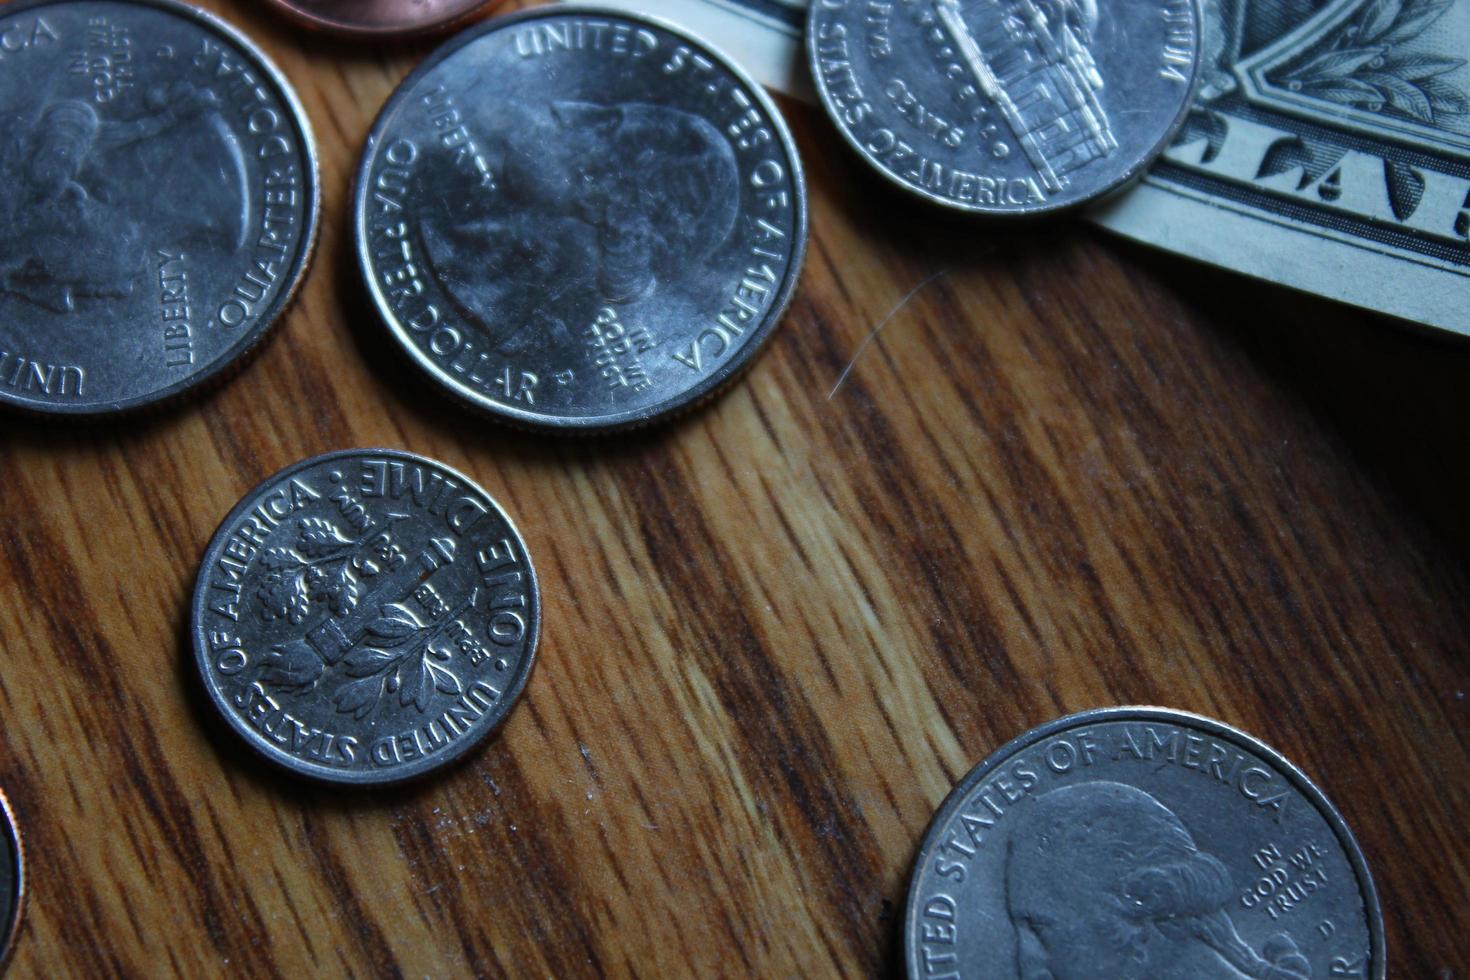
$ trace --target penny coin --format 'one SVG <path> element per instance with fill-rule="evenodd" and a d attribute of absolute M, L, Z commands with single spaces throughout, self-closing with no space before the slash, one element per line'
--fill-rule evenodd
<path fill-rule="evenodd" d="M 225 519 L 206 551 L 194 592 L 191 620 L 193 647 L 206 692 L 227 723 L 267 759 L 297 774 L 335 783 L 382 784 L 410 779 L 449 764 L 481 742 L 505 720 L 528 681 L 542 622 L 537 578 L 523 540 L 500 506 L 470 479 L 437 462 L 401 451 L 369 449 L 329 453 L 293 465 L 252 490 Z"/>
<path fill-rule="evenodd" d="M 488 0 L 270 0 L 274 5 L 307 26 L 349 36 L 368 38 L 406 37 L 446 29 L 489 5 Z"/>
<path fill-rule="evenodd" d="M 8 801 L 0 791 L 0 969 L 2 969 L 12 950 L 19 927 L 24 895 L 24 867 L 21 837 Z"/>
<path fill-rule="evenodd" d="M 507 421 L 563 431 L 605 430 L 639 425 L 696 403 L 734 377 L 764 343 L 788 304 L 799 273 L 807 234 L 806 194 L 800 162 L 784 121 L 762 89 L 720 54 L 679 29 L 654 20 L 612 11 L 559 5 L 487 22 L 458 35 L 432 55 L 392 96 L 372 129 L 358 176 L 354 205 L 358 258 L 374 304 L 402 351 L 448 392 Z"/>
<path fill-rule="evenodd" d="M 43 413 L 98 415 L 159 403 L 220 376 L 260 340 L 288 303 L 308 263 L 316 228 L 319 196 L 317 164 L 309 123 L 287 81 L 255 46 L 218 18 L 171 0 L 22 0 L 0 7 L 0 104 L 9 123 L 0 144 L 0 323 L 0 401 Z"/>
<path fill-rule="evenodd" d="M 1197 0 L 937 0 L 925 3 L 875 4 L 860 0 L 819 0 L 810 5 L 807 51 L 820 98 L 842 134 L 864 159 L 887 178 L 930 201 L 965 211 L 993 214 L 1037 214 L 1075 206 L 1107 194 L 1134 179 L 1166 147 L 1188 112 L 1199 71 L 1201 16 Z"/>
<path fill-rule="evenodd" d="M 905 912 L 905 958 L 910 978 L 1047 978 L 1051 980 L 1208 980 L 1215 978 L 1290 980 L 1332 976 L 1382 979 L 1387 971 L 1380 905 L 1364 857 L 1340 814 L 1309 779 L 1271 748 L 1230 726 L 1188 713 L 1156 708 L 1118 708 L 1083 712 L 1043 725 L 1010 742 L 969 773 L 941 805 L 919 850 Z"/>

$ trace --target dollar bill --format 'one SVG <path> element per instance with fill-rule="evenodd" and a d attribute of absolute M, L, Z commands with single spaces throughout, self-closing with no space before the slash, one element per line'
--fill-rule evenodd
<path fill-rule="evenodd" d="M 1099 224 L 1129 237 L 1227 268 L 1381 312 L 1470 336 L 1470 0 L 1204 0 L 1203 80 L 1193 113 L 1177 139 L 1139 185 L 1090 215 Z M 613 0 L 614 4 L 680 22 L 722 46 L 767 84 L 801 96 L 806 77 L 800 65 L 800 35 L 807 0 Z M 880 6 L 917 9 L 929 0 L 889 0 Z"/>
<path fill-rule="evenodd" d="M 1470 48 L 1470 0 L 1205 0 L 1205 66 L 1195 111 L 1176 141 L 1137 188 L 1093 216 L 1100 224 L 1130 237 L 1265 279 L 1429 325 L 1470 335 Z"/>

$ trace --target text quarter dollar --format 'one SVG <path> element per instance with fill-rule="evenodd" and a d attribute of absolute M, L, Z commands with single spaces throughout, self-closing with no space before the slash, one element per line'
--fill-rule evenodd
<path fill-rule="evenodd" d="M 315 238 L 319 197 L 315 150 L 308 121 L 286 80 L 250 42 L 213 16 L 172 0 L 22 0 L 0 9 L 0 102 L 12 123 L 0 145 L 0 222 L 8 229 L 0 249 L 0 401 L 49 414 L 97 415 L 157 404 L 226 374 L 278 320 L 304 274 Z"/>
<path fill-rule="evenodd" d="M 597 431 L 637 426 L 689 406 L 718 390 L 751 361 L 787 308 L 800 269 L 807 233 L 806 193 L 799 157 L 779 111 L 760 88 L 715 51 L 671 26 L 641 17 L 589 8 L 551 7 L 488 22 L 451 40 L 401 85 L 379 116 L 359 171 L 354 210 L 359 265 L 379 313 L 404 355 L 461 400 L 515 423 L 563 431 Z"/>

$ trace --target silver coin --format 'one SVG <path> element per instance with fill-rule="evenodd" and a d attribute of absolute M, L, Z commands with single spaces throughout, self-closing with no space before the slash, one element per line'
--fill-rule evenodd
<path fill-rule="evenodd" d="M 542 620 L 537 578 L 521 535 L 496 502 L 468 478 L 432 460 L 401 451 L 370 449 L 336 452 L 305 460 L 273 476 L 247 495 L 222 523 L 205 554 L 193 597 L 191 628 L 196 659 L 208 696 L 231 727 L 267 759 L 295 773 L 338 784 L 383 784 L 415 778 L 463 756 L 504 722 L 529 679 Z"/>
<path fill-rule="evenodd" d="M 1156 708 L 1120 708 L 1082 712 L 1034 729 L 1004 746 L 965 777 L 938 810 L 919 852 L 905 910 L 905 960 L 912 979 L 979 978 L 1154 980 L 1380 978 L 1387 974 L 1381 909 L 1364 857 L 1341 816 L 1308 778 L 1268 746 L 1229 726 L 1191 714 Z"/>
<path fill-rule="evenodd" d="M 376 309 L 409 358 L 452 394 L 513 423 L 563 430 L 602 430 L 634 426 L 691 405 L 720 388 L 750 361 L 784 312 L 797 280 L 807 235 L 806 193 L 800 162 L 782 116 L 760 87 L 721 55 L 674 27 L 639 16 L 593 8 L 557 6 L 496 19 L 466 31 L 438 50 L 398 88 L 373 127 L 358 175 L 354 211 L 359 261 Z"/>
<path fill-rule="evenodd" d="M 9 124 L 0 140 L 0 319 L 0 401 L 43 413 L 98 415 L 159 403 L 219 376 L 259 341 L 288 303 L 306 268 L 315 236 L 319 195 L 317 164 L 309 123 L 287 81 L 258 49 L 219 18 L 171 0 L 22 0 L 0 7 L 0 105 Z"/>
<path fill-rule="evenodd" d="M 1113 191 L 1133 179 L 1165 148 L 1187 114 L 1199 71 L 1201 18 L 1197 0 L 953 0 L 877 4 L 861 0 L 817 0 L 810 5 L 807 51 L 820 98 L 848 142 L 882 175 L 930 201 L 966 211 L 996 214 L 1034 214 L 1072 207 Z"/>
<path fill-rule="evenodd" d="M 19 929 L 25 889 L 24 860 L 20 833 L 11 807 L 3 792 L 0 792 L 0 972 L 11 952 Z"/>

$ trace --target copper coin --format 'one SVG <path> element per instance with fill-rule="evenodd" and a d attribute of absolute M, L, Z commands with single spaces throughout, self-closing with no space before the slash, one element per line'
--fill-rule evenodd
<path fill-rule="evenodd" d="M 445 29 L 490 5 L 486 0 L 268 0 L 274 5 L 308 26 L 344 35 L 368 38 L 379 38 L 413 36 Z"/>

